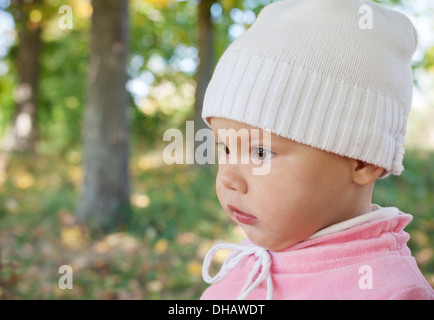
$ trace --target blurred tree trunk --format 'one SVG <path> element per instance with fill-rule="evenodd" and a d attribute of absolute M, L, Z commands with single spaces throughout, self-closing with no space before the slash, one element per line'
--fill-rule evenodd
<path fill-rule="evenodd" d="M 195 94 L 194 119 L 195 131 L 207 127 L 201 116 L 204 96 L 206 89 L 211 78 L 214 67 L 214 33 L 210 7 L 217 1 L 215 0 L 200 0 L 198 7 L 198 34 L 198 48 L 199 64 L 196 76 L 196 81 L 197 85 Z M 203 143 L 199 141 L 194 143 L 196 146 Z"/>
<path fill-rule="evenodd" d="M 195 124 L 195 130 L 206 127 L 201 117 L 202 108 L 204 95 L 207 87 L 212 75 L 214 64 L 214 36 L 211 12 L 210 8 L 217 0 L 201 0 L 198 7 L 198 48 L 199 64 L 196 78 L 197 86 L 195 96 L 194 116 Z"/>
<path fill-rule="evenodd" d="M 30 20 L 30 13 L 36 9 L 40 10 L 42 0 L 14 0 L 11 4 L 11 8 L 15 18 L 18 35 L 17 62 L 18 68 L 18 82 L 14 91 L 14 97 L 16 106 L 12 126 L 8 129 L 3 142 L 3 156 L 8 157 L 8 154 L 13 151 L 28 151 L 34 153 L 36 152 L 37 133 L 37 116 L 36 118 L 39 77 L 39 59 L 41 48 L 41 17 L 36 14 Z"/>
<path fill-rule="evenodd" d="M 83 193 L 77 208 L 77 217 L 79 222 L 86 222 L 92 229 L 107 232 L 127 222 L 130 209 L 129 194 L 130 194 L 128 164 L 129 154 L 129 128 L 127 116 L 128 98 L 125 85 L 127 80 L 126 65 L 128 46 L 128 1 L 110 0 L 92 0 L 93 7 L 90 54 L 87 83 L 87 104 L 84 117 L 84 151 L 83 162 L 85 173 Z"/>

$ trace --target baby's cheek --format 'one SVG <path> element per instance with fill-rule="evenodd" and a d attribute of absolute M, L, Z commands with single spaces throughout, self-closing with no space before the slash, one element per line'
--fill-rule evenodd
<path fill-rule="evenodd" d="M 223 202 L 224 196 L 224 188 L 222 184 L 221 179 L 219 174 L 217 174 L 216 181 L 216 193 L 220 203 L 223 207 L 224 200 Z"/>
<path fill-rule="evenodd" d="M 274 207 L 273 210 L 269 210 L 264 222 L 267 226 L 269 231 L 275 234 L 275 236 L 283 239 L 286 238 L 290 238 L 297 237 L 299 234 L 304 233 L 304 230 L 309 228 L 308 220 L 307 222 L 301 213 L 300 214 L 295 210 L 291 210 L 291 208 L 287 208 L 281 207 L 278 208 Z"/>

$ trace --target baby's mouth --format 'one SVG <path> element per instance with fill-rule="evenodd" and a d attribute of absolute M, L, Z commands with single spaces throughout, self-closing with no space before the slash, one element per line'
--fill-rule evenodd
<path fill-rule="evenodd" d="M 257 219 L 255 216 L 248 214 L 239 210 L 239 209 L 232 205 L 228 204 L 228 208 L 233 214 L 236 220 L 242 224 L 253 224 Z"/>

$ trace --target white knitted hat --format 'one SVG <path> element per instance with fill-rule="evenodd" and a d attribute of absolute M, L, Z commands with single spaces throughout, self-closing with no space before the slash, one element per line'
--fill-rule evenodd
<path fill-rule="evenodd" d="M 267 129 L 276 134 L 319 149 L 374 164 L 386 169 L 386 174 L 400 174 L 403 169 L 402 161 L 404 153 L 403 145 L 412 98 L 412 80 L 411 59 L 417 44 L 417 36 L 415 28 L 406 16 L 370 1 L 358 0 L 283 0 L 270 4 L 262 10 L 254 24 L 239 38 L 230 45 L 219 61 L 205 95 L 202 116 L 208 124 L 209 117 L 219 117 L 233 120 L 263 129 Z M 363 19 L 368 19 L 366 6 L 372 9 L 372 28 L 363 28 Z"/>

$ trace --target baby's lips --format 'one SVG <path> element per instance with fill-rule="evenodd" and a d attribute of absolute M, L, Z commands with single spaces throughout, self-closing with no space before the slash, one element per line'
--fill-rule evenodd
<path fill-rule="evenodd" d="M 251 224 L 257 220 L 258 219 L 254 216 L 250 214 L 243 212 L 234 206 L 229 204 L 228 205 L 228 209 L 233 212 L 234 215 L 236 220 L 243 224 Z"/>

